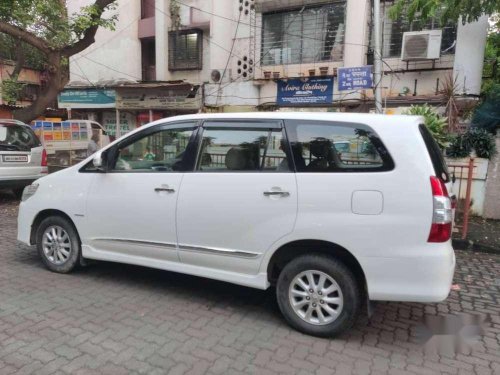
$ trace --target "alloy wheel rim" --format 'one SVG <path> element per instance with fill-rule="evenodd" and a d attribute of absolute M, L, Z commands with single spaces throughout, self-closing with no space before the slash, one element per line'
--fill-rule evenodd
<path fill-rule="evenodd" d="M 70 256 L 72 248 L 70 238 L 68 234 L 62 227 L 58 226 L 49 226 L 44 232 L 42 239 L 42 246 L 45 257 L 52 263 L 56 265 L 60 265 L 66 262 Z"/>
<path fill-rule="evenodd" d="M 289 302 L 295 314 L 308 323 L 315 325 L 324 325 L 329 324 L 336 320 L 340 314 L 343 308 L 343 295 L 340 287 L 336 281 L 330 276 L 322 271 L 314 270 L 307 270 L 296 275 L 290 284 L 289 291 Z"/>

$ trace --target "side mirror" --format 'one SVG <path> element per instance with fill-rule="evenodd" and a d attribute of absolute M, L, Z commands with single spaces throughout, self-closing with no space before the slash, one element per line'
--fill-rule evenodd
<path fill-rule="evenodd" d="M 97 151 L 94 155 L 92 161 L 93 165 L 96 169 L 100 171 L 104 171 L 103 165 L 104 165 L 102 152 L 101 151 Z"/>

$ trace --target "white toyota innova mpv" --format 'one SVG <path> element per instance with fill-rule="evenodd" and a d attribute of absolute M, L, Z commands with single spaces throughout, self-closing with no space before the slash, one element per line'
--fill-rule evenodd
<path fill-rule="evenodd" d="M 90 259 L 127 263 L 201 276 L 261 289 L 275 286 L 279 306 L 287 322 L 300 331 L 317 336 L 333 336 L 350 327 L 364 304 L 373 300 L 396 301 L 439 302 L 448 296 L 455 266 L 455 258 L 450 239 L 452 210 L 445 183 L 449 177 L 439 149 L 419 117 L 360 114 L 306 113 L 244 113 L 182 116 L 160 120 L 133 131 L 77 165 L 42 178 L 25 188 L 18 218 L 18 239 L 25 244 L 36 244 L 42 260 L 50 271 L 66 273 Z"/>

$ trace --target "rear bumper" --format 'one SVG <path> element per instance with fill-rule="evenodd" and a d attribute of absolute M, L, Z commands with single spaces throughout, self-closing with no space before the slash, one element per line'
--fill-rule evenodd
<path fill-rule="evenodd" d="M 19 174 L 19 171 L 13 171 L 12 168 L 0 168 L 0 188 L 15 188 L 27 186 L 36 180 L 47 175 L 47 167 L 40 167 L 35 171 L 31 171 L 31 173 L 25 173 Z"/>
<path fill-rule="evenodd" d="M 367 280 L 369 300 L 424 302 L 439 302 L 445 300 L 449 294 L 455 269 L 455 254 L 451 245 L 451 241 L 438 244 L 427 244 L 422 250 L 420 255 L 384 258 L 380 257 L 364 257 L 359 259 Z"/>

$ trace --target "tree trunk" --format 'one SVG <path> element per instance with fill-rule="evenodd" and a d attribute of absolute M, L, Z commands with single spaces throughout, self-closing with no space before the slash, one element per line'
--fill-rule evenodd
<path fill-rule="evenodd" d="M 9 75 L 11 80 L 17 81 L 20 73 L 23 67 L 24 67 L 25 59 L 25 55 L 23 47 L 20 40 L 18 40 L 18 47 L 16 51 L 16 64 L 14 69 L 12 73 L 10 74 Z"/>
<path fill-rule="evenodd" d="M 47 85 L 40 93 L 35 100 L 30 106 L 14 111 L 13 115 L 15 119 L 19 120 L 25 123 L 29 123 L 45 112 L 45 111 L 56 99 L 59 93 L 69 81 L 69 75 L 68 68 L 61 66 L 61 54 L 58 52 L 54 52 L 48 56 L 49 64 L 49 79 Z"/>

